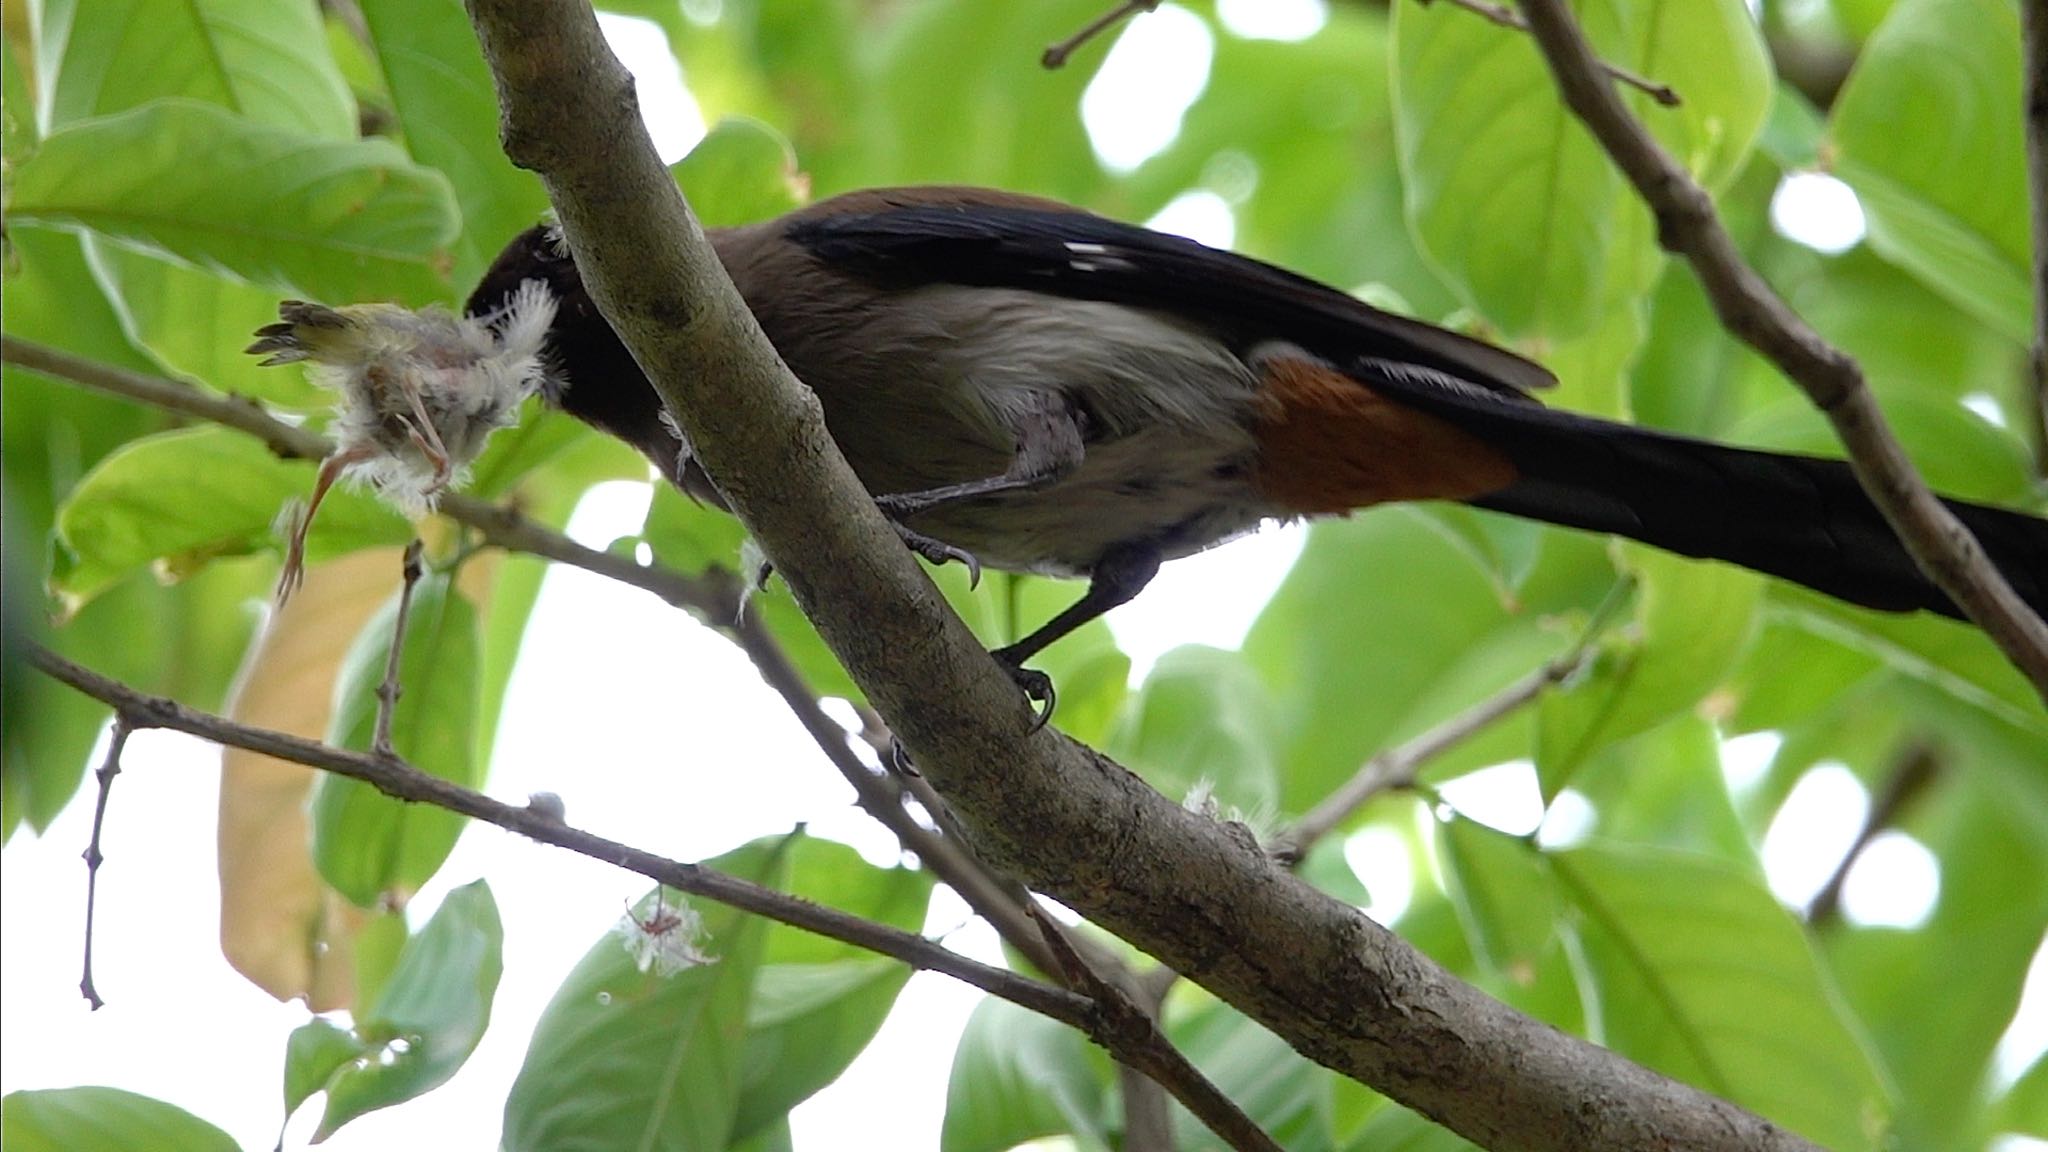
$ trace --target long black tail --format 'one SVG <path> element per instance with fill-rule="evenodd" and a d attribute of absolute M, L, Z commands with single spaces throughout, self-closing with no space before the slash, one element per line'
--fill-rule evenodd
<path fill-rule="evenodd" d="M 1459 420 L 1511 454 L 1523 478 L 1509 488 L 1472 502 L 1476 505 L 1571 527 L 1620 534 L 1679 554 L 1719 559 L 1801 584 L 1854 604 L 1887 611 L 1927 610 L 1960 618 L 1956 604 L 1920 572 L 1845 464 L 1836 460 L 1735 448 L 1530 406 L 1493 406 L 1493 419 Z M 1985 505 L 1943 500 L 1972 532 L 2021 597 L 2038 612 L 2048 613 L 2048 520 Z"/>

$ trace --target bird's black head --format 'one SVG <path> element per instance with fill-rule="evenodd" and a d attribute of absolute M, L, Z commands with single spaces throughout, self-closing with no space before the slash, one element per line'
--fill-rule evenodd
<path fill-rule="evenodd" d="M 676 441 L 661 423 L 661 402 L 644 374 L 587 293 L 578 270 L 557 227 L 539 224 L 516 237 L 498 256 L 466 302 L 465 314 L 485 317 L 501 311 L 523 282 L 537 279 L 555 295 L 557 308 L 547 341 L 547 372 L 542 391 L 547 401 L 583 421 L 638 448 L 668 474 L 675 468 Z"/>

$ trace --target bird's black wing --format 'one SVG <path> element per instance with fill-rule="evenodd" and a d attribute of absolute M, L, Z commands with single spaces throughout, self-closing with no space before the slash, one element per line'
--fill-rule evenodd
<path fill-rule="evenodd" d="M 1265 339 L 1285 339 L 1341 365 L 1363 358 L 1415 364 L 1517 400 L 1556 381 L 1545 368 L 1506 351 L 1438 327 L 1376 309 L 1340 291 L 1274 266 L 1190 240 L 1088 214 L 1026 206 L 946 203 L 886 206 L 877 210 L 804 214 L 792 220 L 785 237 L 825 263 L 877 282 L 910 285 L 938 282 L 1023 289 L 1154 309 L 1195 319 L 1249 346 Z"/>

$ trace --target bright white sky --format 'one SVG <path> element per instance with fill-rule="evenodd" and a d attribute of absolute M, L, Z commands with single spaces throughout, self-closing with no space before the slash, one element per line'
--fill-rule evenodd
<path fill-rule="evenodd" d="M 278 1005 L 232 972 L 218 954 L 213 839 L 217 753 L 186 738 L 145 732 L 132 740 L 107 818 L 98 938 L 97 981 L 108 1007 L 90 1014 L 77 992 L 90 788 L 40 838 L 22 831 L 5 850 L 0 889 L 8 930 L 0 936 L 0 1090 L 106 1083 L 169 1100 L 226 1129 L 247 1149 L 270 1148 L 279 1133 L 283 1040 L 307 1015 L 299 1005 Z M 508 697 L 489 791 L 514 802 L 543 789 L 562 795 L 573 823 L 687 861 L 808 821 L 815 834 L 852 843 L 878 864 L 895 860 L 895 844 L 854 809 L 847 789 L 732 647 L 646 596 L 570 568 L 548 575 Z M 482 826 L 472 828 L 410 914 L 421 924 L 450 887 L 487 877 L 505 920 L 507 965 L 489 1034 L 459 1076 L 425 1098 L 354 1121 L 324 1146 L 339 1151 L 431 1146 L 462 1152 L 495 1148 L 498 1115 L 536 1017 L 570 967 L 648 885 L 637 877 Z M 953 1040 L 979 994 L 941 977 L 914 977 L 881 1036 L 844 1077 L 792 1115 L 799 1149 L 857 1148 L 849 1133 L 875 1133 L 874 1147 L 936 1149 Z M 1207 76 L 1211 36 L 1199 20 L 1170 4 L 1132 24 L 1084 101 L 1085 122 L 1105 163 L 1127 170 L 1170 142 Z M 1278 529 L 1169 566 L 1144 596 L 1109 619 L 1140 674 L 1168 647 L 1187 642 L 1234 647 L 1300 547 L 1300 531 Z M 1791 905 L 1810 899 L 1851 834 L 1866 798 L 1844 769 L 1806 780 L 1790 803 L 1808 817 L 1805 838 L 1768 837 L 1764 852 L 1773 887 Z M 1923 847 L 1895 833 L 1865 858 L 1846 894 L 1849 915 L 1864 922 L 1913 924 L 1939 893 L 1936 869 Z M 665 156 L 680 157 L 704 128 L 652 26 L 605 17 L 615 45 L 639 77 L 642 104 Z M 1818 176 L 1788 183 L 1773 212 L 1783 231 L 1833 251 L 1861 237 L 1861 211 L 1839 183 Z M 1516 764 L 1445 789 L 1461 810 L 1514 831 L 1532 829 L 1540 815 L 1527 766 Z M 1323 0 L 1223 0 L 1219 15 L 1239 34 L 1298 39 L 1321 26 Z M 647 488 L 607 484 L 579 509 L 570 534 L 599 548 L 638 528 Z M 1410 858 L 1396 836 L 1358 836 L 1347 853 L 1384 901 L 1370 910 L 1384 920 L 1399 914 Z M 1229 205 L 1212 192 L 1194 192 L 1172 203 L 1153 224 L 1225 246 L 1234 232 Z M 2037 958 L 2029 1006 L 2006 1046 L 2003 1065 L 2014 1073 L 2048 1042 L 2048 974 Z M 999 961 L 994 936 L 942 888 L 927 927 L 970 955 Z M 1731 778 L 1752 778 L 1774 746 L 1766 736 L 1731 745 Z M 288 1146 L 302 1146 L 317 1120 L 317 1100 L 289 1127 Z M 1584 823 L 1565 802 L 1544 834 L 1569 837 Z M 623 651 L 667 653 L 658 663 L 624 659 Z M 631 636 L 631 645 L 596 647 L 604 636 Z"/>

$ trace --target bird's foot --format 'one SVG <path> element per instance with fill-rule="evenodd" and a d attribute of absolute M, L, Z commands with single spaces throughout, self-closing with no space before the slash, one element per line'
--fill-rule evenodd
<path fill-rule="evenodd" d="M 967 569 L 970 589 L 977 587 L 981 576 L 980 560 L 972 553 L 919 532 L 892 518 L 890 522 L 901 540 L 914 552 L 935 565 L 955 562 L 964 565 Z"/>
<path fill-rule="evenodd" d="M 1056 707 L 1056 692 L 1050 676 L 1043 672 L 1021 666 L 1021 657 L 1013 656 L 1008 649 L 997 649 L 991 653 L 1025 695 L 1026 699 L 1034 705 L 1036 714 L 1031 730 L 1035 732 L 1048 723 Z"/>

